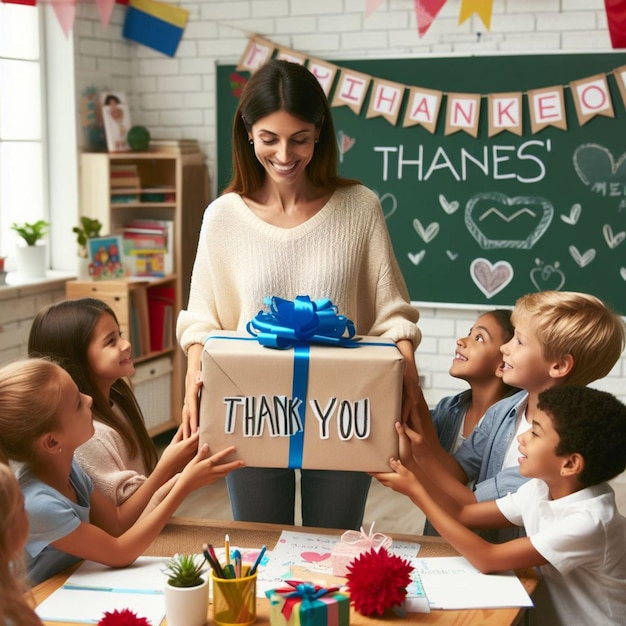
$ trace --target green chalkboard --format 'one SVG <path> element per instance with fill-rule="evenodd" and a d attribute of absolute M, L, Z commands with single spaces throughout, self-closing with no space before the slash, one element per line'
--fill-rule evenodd
<path fill-rule="evenodd" d="M 476 139 L 464 132 L 444 135 L 446 96 L 435 133 L 418 126 L 403 128 L 404 107 L 395 126 L 382 118 L 366 119 L 367 99 L 359 116 L 345 106 L 332 108 L 339 142 L 343 142 L 340 173 L 357 178 L 379 194 L 399 263 L 413 301 L 483 305 L 511 305 L 522 294 L 545 289 L 584 291 L 599 296 L 623 315 L 626 311 L 626 112 L 614 75 L 608 77 L 615 118 L 597 116 L 580 126 L 569 87 L 565 91 L 568 130 L 549 127 L 535 134 L 531 134 L 527 98 L 523 98 L 524 129 L 521 137 L 507 132 L 489 138 L 487 128 L 487 97 L 481 99 L 481 122 Z M 526 91 L 570 83 L 626 65 L 626 53 L 606 53 L 330 61 L 380 79 L 447 92 L 482 94 Z M 230 132 L 237 101 L 237 81 L 248 74 L 235 72 L 235 66 L 219 66 L 217 71 L 218 119 L 218 186 L 223 189 L 230 176 Z"/>

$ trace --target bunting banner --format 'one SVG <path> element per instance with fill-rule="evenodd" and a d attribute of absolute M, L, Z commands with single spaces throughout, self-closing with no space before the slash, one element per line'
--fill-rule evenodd
<path fill-rule="evenodd" d="M 474 14 L 477 14 L 483 23 L 487 31 L 489 31 L 491 26 L 491 21 L 493 9 L 493 0 L 461 0 L 461 3 L 459 15 L 459 24 L 461 24 Z"/>
<path fill-rule="evenodd" d="M 305 65 L 317 78 L 332 107 L 348 106 L 355 115 L 361 115 L 366 101 L 365 114 L 367 119 L 381 117 L 394 127 L 401 123 L 403 127 L 421 126 L 432 134 L 436 134 L 439 123 L 443 118 L 443 134 L 448 135 L 463 131 L 476 139 L 482 124 L 486 124 L 489 138 L 505 131 L 522 137 L 524 125 L 524 98 L 528 105 L 528 117 L 531 133 L 535 134 L 550 126 L 567 132 L 568 124 L 564 91 L 569 88 L 576 112 L 576 120 L 581 127 L 597 116 L 615 117 L 613 98 L 607 76 L 613 74 L 623 104 L 626 108 L 626 65 L 608 72 L 580 78 L 565 85 L 557 85 L 516 92 L 482 94 L 445 92 L 423 86 L 396 83 L 382 77 L 372 76 L 280 46 L 256 35 L 251 35 L 236 70 L 253 72 L 265 62 L 275 56 Z M 481 106 L 486 99 L 486 107 Z"/>

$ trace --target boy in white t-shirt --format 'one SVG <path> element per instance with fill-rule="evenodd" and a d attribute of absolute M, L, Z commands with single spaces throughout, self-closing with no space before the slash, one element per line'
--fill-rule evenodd
<path fill-rule="evenodd" d="M 410 428 L 398 424 L 401 460 L 390 460 L 392 473 L 373 474 L 383 484 L 410 497 L 424 512 L 441 535 L 483 573 L 538 566 L 546 583 L 536 597 L 536 617 L 539 624 L 582 624 L 626 625 L 626 519 L 616 509 L 614 492 L 607 482 L 626 469 L 626 406 L 609 393 L 580 386 L 558 386 L 540 393 L 530 429 L 519 436 L 519 472 L 528 480 L 516 492 L 495 500 L 464 504 L 452 499 L 434 484 L 423 485 L 412 471 L 415 460 L 411 444 L 417 436 Z M 528 536 L 493 545 L 477 535 L 468 528 L 501 528 L 522 525 Z"/>

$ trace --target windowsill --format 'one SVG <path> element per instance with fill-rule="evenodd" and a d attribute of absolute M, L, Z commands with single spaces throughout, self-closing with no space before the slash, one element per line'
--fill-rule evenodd
<path fill-rule="evenodd" d="M 71 272 L 52 270 L 48 270 L 45 278 L 24 279 L 20 277 L 17 272 L 8 272 L 6 279 L 6 284 L 0 286 L 0 299 L 6 299 L 23 295 L 30 295 L 38 293 L 64 289 L 66 281 L 76 279 L 76 274 Z"/>

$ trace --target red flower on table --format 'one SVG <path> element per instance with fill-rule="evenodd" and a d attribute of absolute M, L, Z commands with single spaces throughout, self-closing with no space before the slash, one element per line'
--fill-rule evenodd
<path fill-rule="evenodd" d="M 150 622 L 148 622 L 146 618 L 137 616 L 136 613 L 128 609 L 122 609 L 121 611 L 115 610 L 111 612 L 106 611 L 98 623 L 98 626 L 151 626 Z"/>
<path fill-rule="evenodd" d="M 410 574 L 413 568 L 410 563 L 400 557 L 391 554 L 385 549 L 376 550 L 372 549 L 353 560 L 348 566 L 347 581 L 347 586 L 350 593 L 351 603 L 357 612 L 365 616 L 377 615 L 382 616 L 386 610 L 402 605 L 407 593 L 407 587 L 411 581 Z"/>

